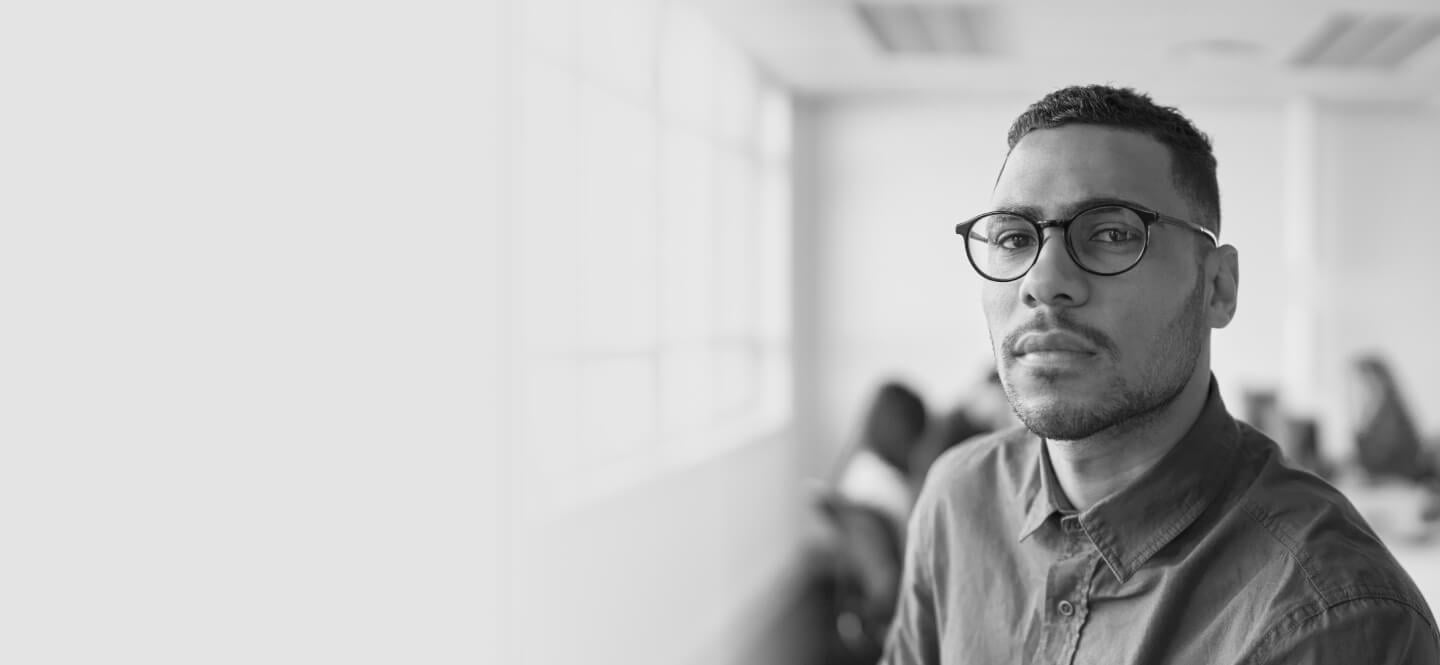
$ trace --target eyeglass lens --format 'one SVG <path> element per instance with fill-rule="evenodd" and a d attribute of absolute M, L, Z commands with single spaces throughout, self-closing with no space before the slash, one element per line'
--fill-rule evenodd
<path fill-rule="evenodd" d="M 1147 237 L 1145 224 L 1136 212 L 1122 207 L 1101 207 L 1084 212 L 1071 223 L 1066 235 L 1073 256 L 1082 268 L 1099 274 L 1114 274 L 1132 267 L 1145 252 Z M 1004 213 L 995 213 L 981 218 L 971 228 L 966 238 L 970 256 L 977 270 L 991 279 L 1006 280 L 1017 278 L 1027 272 L 1034 262 L 1040 247 L 1037 225 L 1022 217 Z"/>

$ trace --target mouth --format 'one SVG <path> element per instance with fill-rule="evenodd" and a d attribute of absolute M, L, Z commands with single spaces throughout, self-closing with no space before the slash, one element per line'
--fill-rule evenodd
<path fill-rule="evenodd" d="M 1014 354 L 1017 358 L 1027 356 L 1056 357 L 1085 357 L 1098 355 L 1098 349 L 1077 334 L 1059 331 L 1051 331 L 1040 333 L 1027 333 L 1020 338 L 1014 348 Z"/>
<path fill-rule="evenodd" d="M 1088 352 L 1060 349 L 1042 349 L 1016 354 L 1016 359 L 1025 359 L 1033 361 L 1062 360 L 1076 360 L 1088 358 L 1095 356 L 1096 354 Z"/>
<path fill-rule="evenodd" d="M 1064 369 L 1080 369 L 1089 365 L 1097 358 L 1097 354 L 1064 350 L 1039 350 L 1015 355 L 1015 362 L 1019 365 L 1035 369 L 1059 370 Z"/>
<path fill-rule="evenodd" d="M 1098 355 L 1071 352 L 1051 351 L 1037 351 L 1016 356 L 1009 366 L 1010 376 L 1016 383 L 1017 389 L 1025 389 L 1018 386 L 1034 386 L 1033 382 L 1038 381 L 1043 385 L 1053 386 L 1058 381 L 1065 381 L 1067 385 L 1079 382 L 1088 385 L 1102 373 L 1103 368 L 1098 361 Z"/>
<path fill-rule="evenodd" d="M 1021 335 L 1012 348 L 1012 357 L 1017 365 L 1049 375 L 1059 372 L 1071 373 L 1086 370 L 1100 357 L 1100 350 L 1086 338 L 1076 333 L 1060 330 L 1051 330 L 1043 332 L 1031 332 Z"/>

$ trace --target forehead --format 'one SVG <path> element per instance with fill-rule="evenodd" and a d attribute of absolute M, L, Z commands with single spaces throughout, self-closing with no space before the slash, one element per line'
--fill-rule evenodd
<path fill-rule="evenodd" d="M 1173 182 L 1170 151 L 1156 139 L 1136 131 L 1091 125 L 1067 125 L 1061 127 L 1032 131 L 1018 142 L 1007 159 L 992 196 L 995 207 L 1024 206 L 1041 208 L 1047 216 L 1062 216 L 1074 203 L 1095 198 L 1122 198 L 1174 215 L 1182 213 L 1183 200 Z"/>

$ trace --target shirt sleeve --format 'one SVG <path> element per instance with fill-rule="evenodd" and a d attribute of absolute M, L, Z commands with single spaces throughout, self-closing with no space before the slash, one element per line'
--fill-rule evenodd
<path fill-rule="evenodd" d="M 1301 623 L 1292 630 L 1274 633 L 1266 648 L 1253 659 L 1245 661 L 1270 665 L 1337 665 L 1349 663 L 1368 663 L 1376 665 L 1440 665 L 1440 636 L 1425 614 L 1407 604 L 1386 598 L 1362 598 L 1335 605 Z"/>
<path fill-rule="evenodd" d="M 897 607 L 884 646 L 880 665 L 940 665 L 935 600 L 934 577 L 929 566 L 935 555 L 933 534 L 927 531 L 929 521 L 924 516 L 927 512 L 923 500 L 910 521 Z"/>

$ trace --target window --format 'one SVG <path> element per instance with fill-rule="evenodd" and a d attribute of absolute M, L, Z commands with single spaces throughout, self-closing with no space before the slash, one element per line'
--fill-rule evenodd
<path fill-rule="evenodd" d="M 512 281 L 517 287 L 509 322 L 517 356 L 513 360 L 516 441 L 511 442 L 526 476 L 516 483 L 529 510 L 556 510 L 599 492 L 738 445 L 785 424 L 789 416 L 790 99 L 686 4 L 639 0 L 599 3 L 565 0 L 531 0 L 515 15 L 520 43 L 515 63 L 512 155 L 515 215 L 509 235 Z"/>

